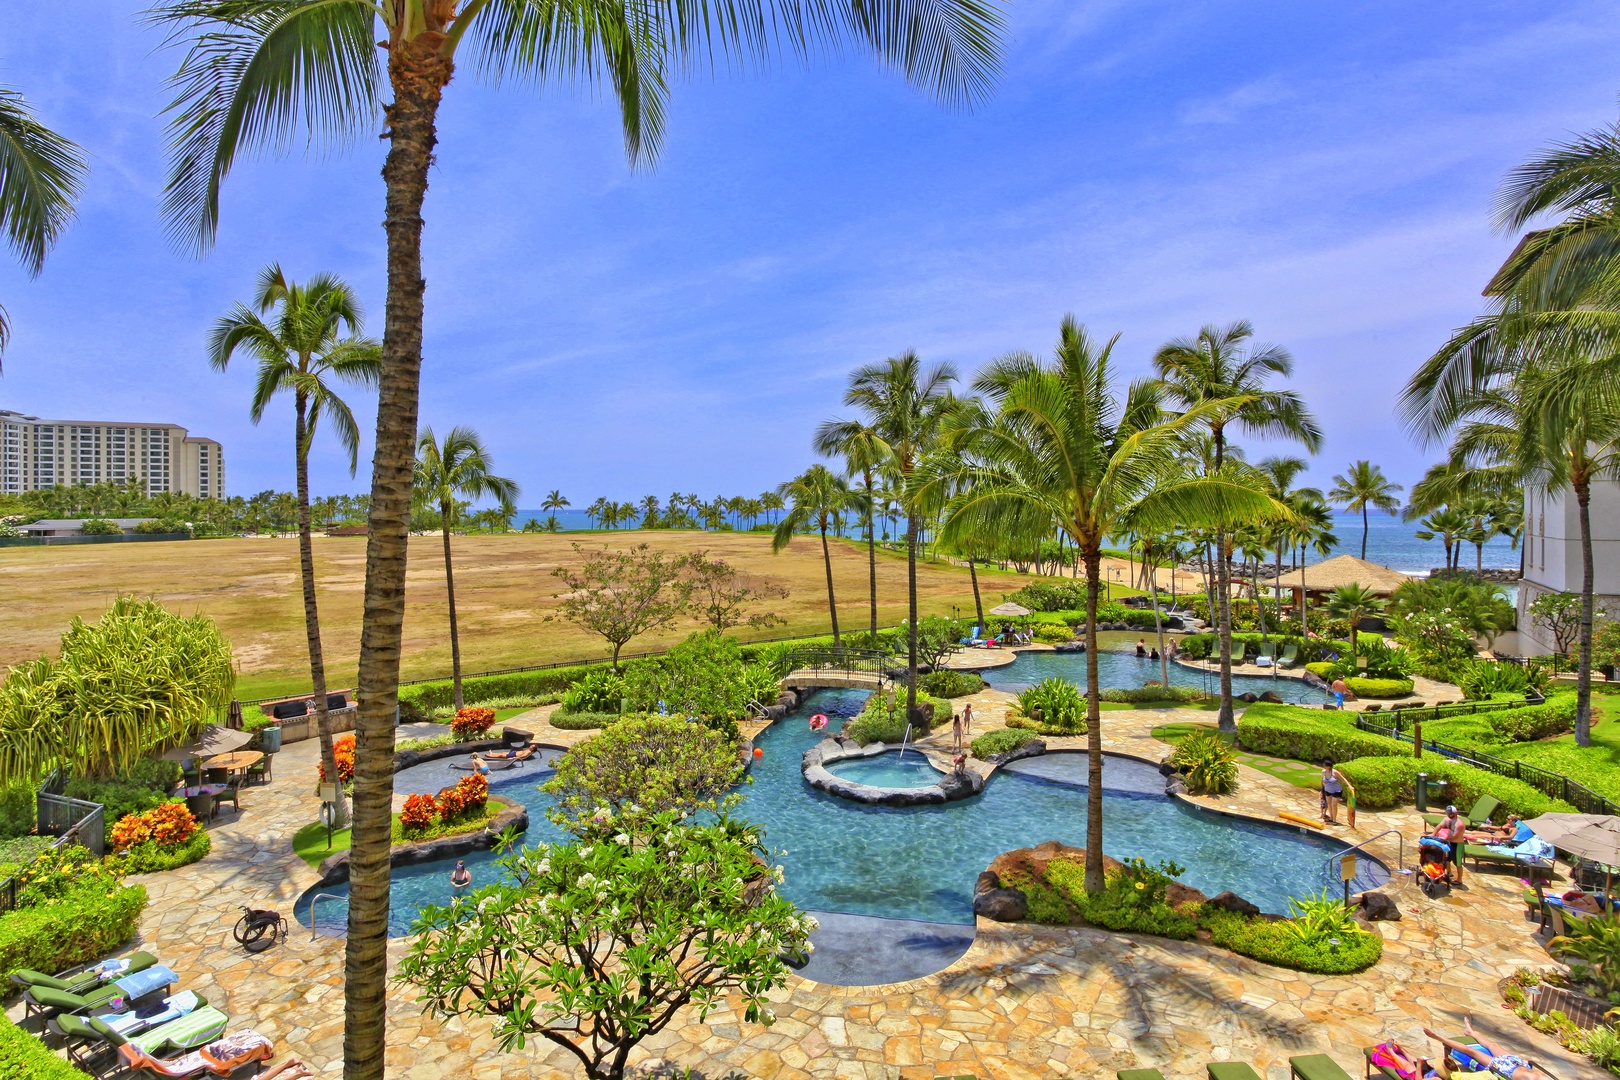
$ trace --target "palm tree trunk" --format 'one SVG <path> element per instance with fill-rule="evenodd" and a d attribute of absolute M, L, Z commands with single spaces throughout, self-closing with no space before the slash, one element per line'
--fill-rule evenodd
<path fill-rule="evenodd" d="M 1166 647 L 1164 627 L 1161 616 L 1156 584 L 1156 566 L 1155 564 L 1153 579 L 1149 584 L 1149 593 L 1152 599 L 1158 648 L 1161 664 L 1162 685 L 1167 688 L 1171 685 L 1168 675 L 1168 655 Z"/>
<path fill-rule="evenodd" d="M 1362 511 L 1364 522 L 1364 526 L 1363 537 L 1361 547 L 1361 558 L 1365 561 L 1368 538 L 1368 530 L 1369 526 L 1367 506 L 1364 503 Z"/>
<path fill-rule="evenodd" d="M 916 571 L 917 537 L 917 523 L 914 511 L 908 509 L 906 516 L 907 525 L 908 579 L 908 667 L 907 712 L 908 721 L 915 717 L 918 673 L 918 637 L 917 633 L 918 601 Z"/>
<path fill-rule="evenodd" d="M 464 702 L 457 616 L 453 577 L 451 542 L 451 507 L 441 507 L 442 533 L 447 590 L 450 641 L 452 653 L 453 699 L 455 709 L 459 712 L 464 706 Z"/>
<path fill-rule="evenodd" d="M 1590 519 L 1590 481 L 1584 477 L 1573 484 L 1577 500 L 1582 558 L 1582 598 L 1580 622 L 1575 740 L 1578 746 L 1590 746 L 1592 648 L 1594 628 L 1594 571 Z"/>
<path fill-rule="evenodd" d="M 308 651 L 322 765 L 329 781 L 337 790 L 333 827 L 342 828 L 348 824 L 348 812 L 338 775 L 328 703 L 323 651 L 319 623 L 312 549 L 312 531 L 308 489 L 307 432 L 307 398 L 301 393 L 296 395 L 296 487 L 300 560 Z"/>
<path fill-rule="evenodd" d="M 1087 892 L 1101 892 L 1104 887 L 1103 850 L 1103 762 L 1100 723 L 1100 684 L 1097 635 L 1097 614 L 1100 578 L 1100 540 L 1086 539 L 1083 543 L 1083 555 L 1087 576 L 1086 615 L 1087 741 L 1088 765 L 1086 856 L 1084 882 Z"/>
<path fill-rule="evenodd" d="M 970 553 L 968 561 L 975 602 L 975 607 L 980 633 L 984 633 L 985 621 L 979 585 L 976 574 L 976 570 L 973 557 Z"/>
<path fill-rule="evenodd" d="M 1224 733 L 1236 733 L 1232 694 L 1232 639 L 1230 593 L 1230 558 L 1226 548 L 1226 535 L 1217 531 L 1216 542 L 1217 599 L 1219 605 L 1218 622 L 1220 676 L 1220 703 L 1218 717 L 1218 729 Z"/>
<path fill-rule="evenodd" d="M 871 473 L 867 471 L 864 478 L 867 500 L 867 533 L 869 564 L 869 599 L 871 644 L 873 648 L 877 647 L 878 624 L 875 555 L 875 507 L 873 503 L 873 487 Z"/>
<path fill-rule="evenodd" d="M 830 557 L 830 551 L 827 538 L 827 520 L 823 517 L 820 522 L 820 532 L 823 549 L 828 595 L 829 609 L 835 643 L 835 647 L 841 647 L 841 640 L 834 591 L 834 585 Z"/>
<path fill-rule="evenodd" d="M 383 171 L 386 187 L 387 285 L 386 316 L 367 548 L 367 566 L 360 655 L 354 814 L 351 848 L 351 886 L 345 954 L 344 1080 L 381 1080 L 384 1071 L 393 771 L 410 502 L 418 418 L 425 285 L 421 257 L 422 208 L 436 137 L 436 114 L 453 65 L 434 49 L 438 34 L 408 42 L 396 41 L 388 56 L 394 99 L 385 109 L 390 145 Z"/>

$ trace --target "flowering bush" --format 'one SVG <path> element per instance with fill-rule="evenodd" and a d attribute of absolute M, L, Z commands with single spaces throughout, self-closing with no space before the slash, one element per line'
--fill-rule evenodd
<path fill-rule="evenodd" d="M 432 796 L 424 794 L 413 794 L 407 799 L 400 815 L 402 829 L 407 832 L 422 832 L 431 826 L 440 808 Z"/>
<path fill-rule="evenodd" d="M 436 797 L 441 821 L 447 824 L 466 814 L 475 814 L 482 811 L 487 802 L 489 794 L 488 781 L 482 774 L 474 773 L 460 779 L 455 786 L 442 789 Z"/>
<path fill-rule="evenodd" d="M 347 782 L 353 779 L 355 764 L 355 735 L 345 735 L 335 739 L 333 745 L 335 761 L 341 782 Z M 320 778 L 323 782 L 327 780 L 324 763 L 318 763 L 318 770 Z"/>
<path fill-rule="evenodd" d="M 197 831 L 199 825 L 191 812 L 182 802 L 167 802 L 143 813 L 126 815 L 115 824 L 112 835 L 114 851 L 121 852 L 151 840 L 158 848 L 174 847 L 187 843 Z"/>
<path fill-rule="evenodd" d="M 467 706 L 457 712 L 451 722 L 452 734 L 459 740 L 468 740 L 484 734 L 490 729 L 496 719 L 496 712 L 493 708 L 481 706 Z"/>

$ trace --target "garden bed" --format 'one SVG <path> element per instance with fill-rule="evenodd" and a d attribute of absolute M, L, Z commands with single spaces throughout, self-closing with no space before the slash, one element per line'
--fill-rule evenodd
<path fill-rule="evenodd" d="M 456 823 L 446 831 L 420 839 L 405 839 L 399 815 L 394 815 L 391 865 L 401 865 L 465 854 L 470 851 L 492 847 L 500 834 L 509 828 L 526 832 L 529 812 L 523 806 L 502 796 L 491 794 L 488 799 L 488 813 Z M 325 827 L 315 822 L 300 829 L 294 840 L 294 848 L 302 858 L 320 871 L 320 886 L 348 880 L 350 830 L 334 832 L 331 853 L 324 849 Z"/>

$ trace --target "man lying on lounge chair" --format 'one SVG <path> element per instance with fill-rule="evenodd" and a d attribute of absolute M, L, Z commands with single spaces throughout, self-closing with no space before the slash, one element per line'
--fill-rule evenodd
<path fill-rule="evenodd" d="M 529 761 L 540 748 L 537 742 L 530 742 L 524 746 L 515 750 L 491 751 L 484 755 L 489 760 L 509 760 L 515 762 Z"/>

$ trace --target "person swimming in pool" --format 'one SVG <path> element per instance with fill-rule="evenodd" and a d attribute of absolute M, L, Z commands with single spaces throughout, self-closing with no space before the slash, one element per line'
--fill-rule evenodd
<path fill-rule="evenodd" d="M 1135 647 L 1135 654 L 1138 658 L 1147 656 L 1147 651 L 1145 639 L 1139 639 Z"/>
<path fill-rule="evenodd" d="M 465 866 L 464 861 L 458 860 L 453 868 L 450 878 L 452 886 L 457 890 L 464 888 L 471 884 L 472 878 L 470 871 Z"/>

